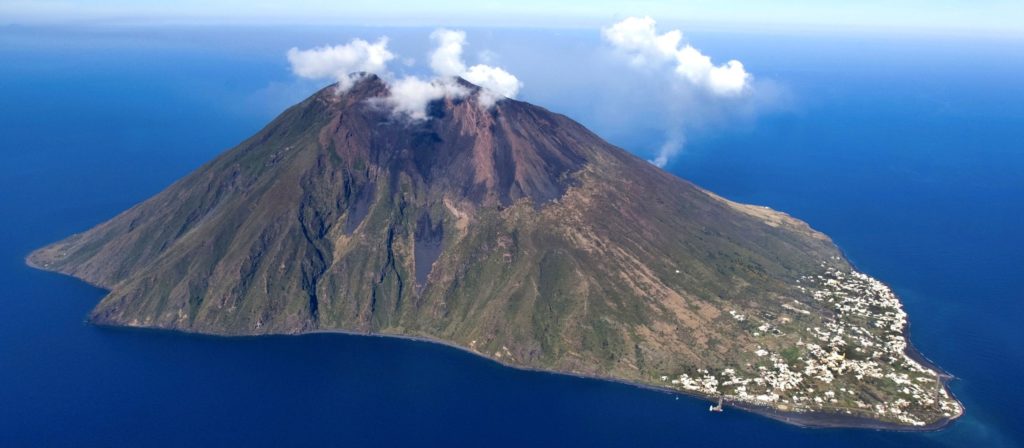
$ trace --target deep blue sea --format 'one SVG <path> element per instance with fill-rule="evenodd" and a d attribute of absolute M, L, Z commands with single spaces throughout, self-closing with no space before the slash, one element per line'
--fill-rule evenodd
<path fill-rule="evenodd" d="M 419 342 L 339 335 L 248 338 L 220 338 L 91 327 L 83 319 L 104 292 L 67 277 L 28 269 L 21 260 L 32 249 L 97 224 L 149 196 L 259 129 L 283 108 L 317 89 L 317 83 L 295 80 L 283 55 L 286 49 L 388 35 L 399 53 L 424 59 L 427 29 L 130 27 L 32 28 L 0 26 L 0 446 L 661 446 L 899 447 L 916 446 L 1024 447 L 1024 331 L 1024 41 L 956 36 L 691 32 L 687 37 L 709 54 L 738 59 L 777 96 L 757 112 L 688 128 L 686 149 L 667 169 L 732 199 L 765 205 L 790 213 L 830 235 L 862 270 L 892 285 L 910 312 L 913 344 L 956 377 L 951 389 L 966 404 L 967 416 L 944 431 L 918 434 L 854 430 L 805 430 L 735 410 L 711 415 L 702 401 L 618 384 L 510 369 L 453 349 Z M 489 49 L 525 82 L 522 98 L 570 115 L 618 145 L 649 158 L 662 137 L 655 110 L 644 108 L 645 94 L 627 69 L 610 70 L 596 30 L 555 31 L 469 30 L 474 51 Z M 614 111 L 606 104 L 636 104 Z"/>

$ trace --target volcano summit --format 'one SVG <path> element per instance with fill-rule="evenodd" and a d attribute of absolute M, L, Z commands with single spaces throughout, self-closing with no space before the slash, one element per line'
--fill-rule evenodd
<path fill-rule="evenodd" d="M 71 275 L 111 291 L 88 316 L 91 323 L 224 335 L 291 334 L 332 331 L 422 338 L 454 345 L 513 366 L 620 380 L 703 396 L 800 424 L 922 429 L 939 427 L 963 413 L 944 385 L 946 376 L 914 353 L 906 338 L 906 313 L 887 286 L 853 269 L 829 238 L 790 216 L 762 207 L 733 203 L 672 175 L 608 143 L 570 119 L 527 103 L 505 99 L 483 108 L 480 88 L 458 79 L 467 94 L 431 102 L 426 120 L 409 120 L 386 107 L 389 85 L 369 74 L 343 93 L 330 86 L 285 111 L 261 131 L 151 198 L 104 223 L 30 254 L 31 266 Z"/>

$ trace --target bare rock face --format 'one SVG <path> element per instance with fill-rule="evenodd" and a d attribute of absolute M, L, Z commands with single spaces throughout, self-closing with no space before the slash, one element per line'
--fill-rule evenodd
<path fill-rule="evenodd" d="M 503 99 L 488 109 L 479 106 L 475 85 L 467 98 L 436 100 L 426 121 L 398 118 L 380 104 L 388 85 L 369 75 L 341 96 L 330 86 L 284 112 L 261 131 L 148 200 L 87 231 L 36 251 L 27 260 L 34 266 L 71 275 L 110 290 L 89 316 L 94 323 L 231 335 L 290 333 L 330 330 L 415 336 L 445 341 L 513 365 L 636 381 L 780 410 L 857 416 L 904 425 L 929 425 L 959 416 L 959 405 L 938 382 L 940 374 L 906 356 L 905 317 L 895 297 L 888 301 L 872 282 L 859 277 L 828 238 L 787 215 L 766 208 L 733 203 L 667 173 L 607 143 L 572 120 L 527 103 Z"/>

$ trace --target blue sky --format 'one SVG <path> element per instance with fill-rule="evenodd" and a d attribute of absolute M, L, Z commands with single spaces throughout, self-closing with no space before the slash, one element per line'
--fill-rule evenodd
<path fill-rule="evenodd" d="M 417 1 L 413 0 L 371 1 L 312 0 L 288 2 L 257 0 L 46 0 L 0 0 L 0 24 L 83 23 L 337 24 L 343 25 L 488 26 L 563 28 L 600 26 L 629 15 L 650 15 L 662 22 L 694 27 L 740 29 L 747 28 L 801 30 L 841 29 L 869 29 L 939 33 L 961 33 L 987 35 L 1024 35 L 1024 0 L 872 0 L 840 1 L 814 0 L 735 0 L 643 1 L 617 2 L 597 0 L 581 1 L 519 0 L 515 2 L 488 0 L 462 1 Z"/>

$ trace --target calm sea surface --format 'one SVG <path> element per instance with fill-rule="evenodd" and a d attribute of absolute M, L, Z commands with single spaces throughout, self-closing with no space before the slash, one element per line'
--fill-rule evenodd
<path fill-rule="evenodd" d="M 318 87 L 292 78 L 283 55 L 286 49 L 389 34 L 398 52 L 423 60 L 428 30 L 132 28 L 47 29 L 0 27 L 0 446 L 401 446 L 435 444 L 481 446 L 524 445 L 591 446 L 1023 446 L 1024 385 L 1024 138 L 1024 42 L 938 37 L 689 33 L 694 43 L 712 55 L 739 59 L 777 96 L 755 113 L 688 128 L 686 150 L 667 168 L 727 197 L 784 210 L 830 235 L 862 270 L 894 286 L 911 316 L 913 342 L 924 354 L 959 378 L 951 386 L 967 407 L 967 417 L 938 433 L 906 434 L 859 430 L 804 430 L 738 411 L 710 414 L 702 401 L 612 383 L 513 370 L 456 350 L 419 342 L 336 335 L 228 339 L 90 327 L 82 319 L 105 293 L 73 279 L 28 269 L 21 260 L 30 250 L 100 222 L 152 194 L 260 128 L 278 112 Z M 523 98 L 574 117 L 619 145 L 649 158 L 663 135 L 655 123 L 656 110 L 642 108 L 644 89 L 631 90 L 629 70 L 610 71 L 595 31 L 469 30 L 474 52 L 488 48 L 525 81 Z M 603 89 L 641 96 L 637 107 L 618 117 L 592 100 Z"/>

